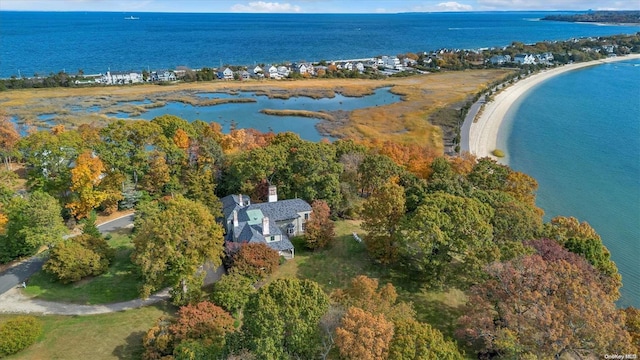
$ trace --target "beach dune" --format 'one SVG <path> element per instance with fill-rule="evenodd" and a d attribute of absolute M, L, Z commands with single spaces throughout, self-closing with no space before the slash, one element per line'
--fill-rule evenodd
<path fill-rule="evenodd" d="M 500 127 L 508 111 L 515 101 L 536 85 L 565 72 L 600 64 L 633 59 L 640 59 L 640 54 L 633 54 L 625 56 L 614 57 L 586 62 L 570 64 L 542 71 L 519 81 L 501 91 L 495 95 L 493 100 L 485 104 L 481 114 L 477 117 L 477 121 L 471 123 L 469 134 L 469 152 L 479 157 L 491 157 L 495 158 L 491 153 L 497 146 Z"/>

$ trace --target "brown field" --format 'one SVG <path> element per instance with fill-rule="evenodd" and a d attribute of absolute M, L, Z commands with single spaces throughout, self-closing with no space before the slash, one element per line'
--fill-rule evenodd
<path fill-rule="evenodd" d="M 348 96 L 364 96 L 381 87 L 390 87 L 393 93 L 403 96 L 404 101 L 394 104 L 360 109 L 347 113 L 346 119 L 334 122 L 326 117 L 321 129 L 333 136 L 376 139 L 408 144 L 418 144 L 442 149 L 442 130 L 427 119 L 438 110 L 450 108 L 458 109 L 471 97 L 483 89 L 487 84 L 505 77 L 511 71 L 486 69 L 449 72 L 379 80 L 347 79 L 311 79 L 288 81 L 250 81 L 182 83 L 163 86 L 153 85 L 142 85 L 76 88 L 59 88 L 12 90 L 0 94 L 0 106 L 11 116 L 17 116 L 23 123 L 38 124 L 38 114 L 56 114 L 56 122 L 71 127 L 84 123 L 104 124 L 114 119 L 108 115 L 123 111 L 135 116 L 153 107 L 163 106 L 167 101 L 178 101 L 199 106 L 206 106 L 228 101 L 217 99 L 200 99 L 194 95 L 198 92 L 225 92 L 250 91 L 276 98 L 286 98 L 294 96 L 308 96 L 316 98 L 331 97 L 338 93 Z M 97 106 L 101 108 L 100 113 L 75 113 L 67 109 L 72 105 L 84 107 Z M 117 102 L 141 100 L 149 99 L 152 103 L 139 105 L 122 105 Z"/>

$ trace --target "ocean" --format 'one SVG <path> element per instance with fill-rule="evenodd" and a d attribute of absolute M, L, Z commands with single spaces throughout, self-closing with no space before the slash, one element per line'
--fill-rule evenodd
<path fill-rule="evenodd" d="M 560 22 L 538 21 L 547 13 L 535 12 L 410 13 L 400 14 L 228 14 L 81 12 L 0 12 L 0 77 L 46 75 L 63 71 L 75 75 L 81 68 L 85 74 L 104 73 L 109 69 L 113 71 L 173 69 L 181 65 L 191 68 L 214 67 L 227 64 L 244 65 L 323 60 L 369 58 L 374 56 L 436 50 L 442 48 L 474 49 L 484 47 L 501 47 L 516 41 L 527 43 L 545 40 L 563 40 L 575 37 L 597 36 L 624 33 L 628 34 L 640 31 L 640 26 L 606 26 Z M 133 15 L 139 20 L 124 20 Z"/>
<path fill-rule="evenodd" d="M 576 217 L 581 221 L 587 221 L 601 236 L 622 276 L 623 286 L 618 306 L 640 306 L 640 60 L 610 63 L 568 72 L 549 79 L 528 92 L 509 112 L 501 131 L 505 132 L 509 164 L 513 169 L 524 172 L 536 178 L 539 184 L 537 204 L 546 211 L 546 220 L 559 215 Z"/>
<path fill-rule="evenodd" d="M 441 48 L 470 49 L 505 46 L 515 41 L 527 43 L 583 37 L 638 33 L 640 26 L 606 25 L 540 21 L 548 12 L 409 13 L 403 14 L 213 14 L 50 12 L 0 12 L 0 77 L 45 75 L 62 71 L 75 75 L 80 69 L 86 74 L 111 71 L 173 69 L 179 66 L 193 68 L 327 60 L 368 58 L 374 56 L 437 50 Z M 621 306 L 630 304 L 640 308 L 639 228 L 640 224 L 640 144 L 640 112 L 639 67 L 623 63 L 615 63 L 564 74 L 541 85 L 524 98 L 514 117 L 512 133 L 508 138 L 508 149 L 512 166 L 535 177 L 540 182 L 539 203 L 549 217 L 558 214 L 574 216 L 591 224 L 602 236 L 623 277 Z M 124 20 L 133 15 L 139 20 Z"/>

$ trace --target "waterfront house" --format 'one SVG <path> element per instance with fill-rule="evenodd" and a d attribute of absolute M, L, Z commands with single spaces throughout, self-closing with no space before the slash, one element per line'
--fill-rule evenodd
<path fill-rule="evenodd" d="M 278 66 L 277 69 L 277 74 L 284 78 L 289 76 L 290 72 L 290 69 L 286 66 Z"/>
<path fill-rule="evenodd" d="M 251 76 L 249 72 L 245 70 L 241 70 L 239 74 L 240 74 L 240 79 L 243 80 L 247 80 L 251 78 Z"/>
<path fill-rule="evenodd" d="M 493 55 L 489 60 L 490 63 L 494 65 L 503 65 L 506 63 L 512 62 L 511 61 L 511 56 L 509 55 Z"/>
<path fill-rule="evenodd" d="M 534 56 L 530 54 L 517 54 L 514 58 L 514 62 L 520 64 L 520 65 L 535 64 L 536 60 Z"/>
<path fill-rule="evenodd" d="M 154 82 L 158 81 L 163 82 L 174 81 L 178 80 L 174 72 L 166 70 L 161 70 L 163 71 L 155 71 L 151 73 L 149 79 Z"/>
<path fill-rule="evenodd" d="M 137 83 L 141 83 L 143 80 L 142 74 L 133 72 L 115 72 L 107 71 L 107 73 L 103 75 L 98 79 L 96 79 L 96 82 L 108 85 L 119 85 Z"/>
<path fill-rule="evenodd" d="M 233 80 L 234 78 L 234 74 L 232 70 L 228 67 L 224 69 L 222 73 L 222 79 L 227 80 Z"/>
<path fill-rule="evenodd" d="M 253 68 L 248 70 L 251 77 L 263 78 L 264 76 L 264 71 L 260 66 L 256 66 Z"/>
<path fill-rule="evenodd" d="M 361 73 L 363 73 L 365 69 L 365 67 L 363 63 L 361 62 L 357 62 L 355 66 L 357 70 Z"/>
<path fill-rule="evenodd" d="M 248 196 L 240 194 L 222 197 L 224 226 L 226 230 L 225 241 L 228 249 L 247 243 L 264 243 L 286 258 L 294 258 L 294 247 L 289 238 L 295 236 L 303 234 L 311 212 L 311 207 L 306 201 L 299 199 L 278 200 L 276 186 L 269 186 L 268 202 L 252 204 Z"/>
<path fill-rule="evenodd" d="M 269 67 L 268 72 L 269 78 L 274 79 L 281 79 L 282 77 L 282 76 L 278 74 L 278 69 L 277 67 L 272 65 L 272 66 Z"/>

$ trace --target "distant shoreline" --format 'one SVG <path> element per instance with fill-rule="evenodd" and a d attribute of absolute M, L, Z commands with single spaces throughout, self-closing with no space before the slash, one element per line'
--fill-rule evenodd
<path fill-rule="evenodd" d="M 517 100 L 535 86 L 553 77 L 564 73 L 570 71 L 601 64 L 620 61 L 640 59 L 640 54 L 631 54 L 631 55 L 615 57 L 571 64 L 557 67 L 552 69 L 542 71 L 519 81 L 497 93 L 491 101 L 486 103 L 481 111 L 481 113 L 471 125 L 469 133 L 469 152 L 478 157 L 489 157 L 498 159 L 492 155 L 492 151 L 496 149 L 500 139 L 499 132 L 502 125 L 509 110 Z M 502 148 L 501 150 L 508 154 L 508 149 Z"/>

